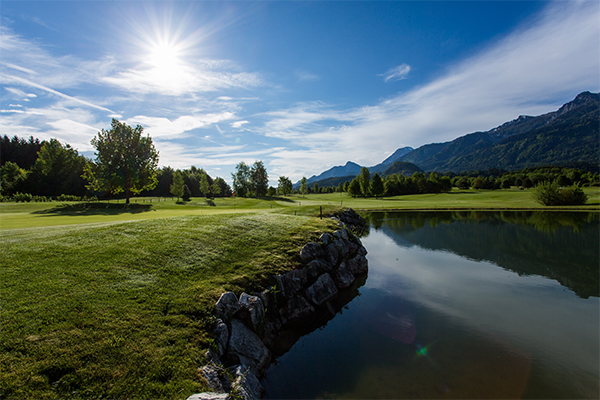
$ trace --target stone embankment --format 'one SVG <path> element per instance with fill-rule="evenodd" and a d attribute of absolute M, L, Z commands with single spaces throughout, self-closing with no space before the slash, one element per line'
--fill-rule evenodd
<path fill-rule="evenodd" d="M 331 308 L 330 304 L 353 284 L 356 278 L 368 274 L 367 251 L 352 230 L 364 228 L 364 220 L 351 209 L 335 216 L 341 228 L 331 234 L 323 233 L 318 241 L 306 244 L 300 252 L 301 267 L 276 276 L 274 286 L 262 292 L 251 295 L 243 293 L 238 297 L 232 292 L 223 293 L 215 306 L 217 320 L 214 331 L 214 344 L 206 356 L 208 364 L 200 368 L 200 373 L 207 381 L 212 391 L 192 395 L 186 400 L 234 399 L 260 399 L 264 391 L 259 380 L 273 359 L 273 346 L 282 332 L 291 327 L 301 325 L 324 309 Z"/>

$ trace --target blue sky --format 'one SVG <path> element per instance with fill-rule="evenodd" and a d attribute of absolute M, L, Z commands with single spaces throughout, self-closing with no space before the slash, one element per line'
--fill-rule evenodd
<path fill-rule="evenodd" d="M 273 185 L 282 174 L 296 181 L 350 160 L 367 166 L 376 165 L 400 147 L 447 141 L 474 131 L 489 130 L 520 115 L 537 115 L 554 110 L 583 91 L 600 91 L 600 3 L 596 1 L 390 1 L 336 1 L 326 2 L 280 1 L 193 2 L 93 1 L 1 1 L 0 6 L 0 132 L 9 136 L 55 138 L 74 147 L 88 157 L 93 157 L 92 137 L 116 118 L 131 125 L 141 124 L 159 149 L 160 164 L 182 169 L 194 165 L 228 180 L 237 163 L 263 160 Z"/>

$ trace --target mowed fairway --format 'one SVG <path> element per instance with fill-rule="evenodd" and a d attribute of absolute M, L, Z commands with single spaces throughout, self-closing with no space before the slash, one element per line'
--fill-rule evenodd
<path fill-rule="evenodd" d="M 323 232 L 336 229 L 332 220 L 318 218 L 321 208 L 325 214 L 341 206 L 367 210 L 390 209 L 549 209 L 534 202 L 529 192 L 515 189 L 492 191 L 455 191 L 446 194 L 402 196 L 380 199 L 353 198 L 336 193 L 263 199 L 195 199 L 186 203 L 140 199 L 128 206 L 112 203 L 0 203 L 0 398 L 5 399 L 83 399 L 98 398 L 131 399 L 182 399 L 207 389 L 196 369 L 205 362 L 204 353 L 209 346 L 214 303 L 222 291 L 251 292 L 272 285 L 272 275 L 294 266 L 300 248 Z M 556 208 L 572 210 L 600 210 L 600 188 L 585 188 L 589 198 L 587 206 Z"/>
<path fill-rule="evenodd" d="M 118 221 L 128 221 L 148 219 L 165 218 L 187 215 L 209 215 L 253 212 L 281 207 L 277 200 L 265 200 L 237 198 L 227 198 L 210 200 L 204 199 L 194 199 L 189 202 L 178 202 L 170 199 L 159 201 L 155 199 L 145 198 L 141 199 L 133 199 L 128 207 L 123 200 L 119 202 L 81 203 L 72 202 L 30 203 L 0 203 L 0 230 L 66 225 L 102 223 Z"/>

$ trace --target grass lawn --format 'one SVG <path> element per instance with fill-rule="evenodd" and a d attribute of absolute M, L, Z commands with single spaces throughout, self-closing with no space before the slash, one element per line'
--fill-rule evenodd
<path fill-rule="evenodd" d="M 232 290 L 238 293 L 265 288 L 272 275 L 292 266 L 301 246 L 316 238 L 317 233 L 333 228 L 332 220 L 265 213 L 195 215 L 121 223 L 1 231 L 0 257 L 0 318 L 2 325 L 0 344 L 0 395 L 3 399 L 114 398 L 184 399 L 193 393 L 206 390 L 196 373 L 209 343 L 206 336 L 212 321 L 212 308 L 222 291 Z"/>
<path fill-rule="evenodd" d="M 312 207 L 318 211 L 318 206 L 337 207 L 342 206 L 362 210 L 395 209 L 401 210 L 412 209 L 427 210 L 448 209 L 530 209 L 551 210 L 551 209 L 600 211 L 600 187 L 583 188 L 588 197 L 587 205 L 581 206 L 557 207 L 546 207 L 534 201 L 530 190 L 519 190 L 515 188 L 507 190 L 459 190 L 455 189 L 449 193 L 396 196 L 377 199 L 373 198 L 353 198 L 345 194 L 336 193 L 326 194 L 311 194 L 304 196 L 294 195 L 289 198 L 300 203 L 302 207 Z"/>
<path fill-rule="evenodd" d="M 139 399 L 184 399 L 190 395 L 207 389 L 196 373 L 210 344 L 209 335 L 214 304 L 222 291 L 249 292 L 268 286 L 273 275 L 294 265 L 299 249 L 321 232 L 335 229 L 332 220 L 315 218 L 322 207 L 324 214 L 341 206 L 365 210 L 392 209 L 553 209 L 534 203 L 529 191 L 455 191 L 446 194 L 402 196 L 380 199 L 356 199 L 335 193 L 265 199 L 196 199 L 186 203 L 140 199 L 129 206 L 113 203 L 0 203 L 0 399 L 88 399 L 92 398 Z M 587 206 L 566 209 L 600 211 L 600 188 L 586 188 L 589 199 Z"/>

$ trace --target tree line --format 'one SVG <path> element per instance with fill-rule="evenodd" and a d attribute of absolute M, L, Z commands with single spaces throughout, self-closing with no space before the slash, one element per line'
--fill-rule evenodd
<path fill-rule="evenodd" d="M 236 171 L 232 176 L 234 189 L 221 177 L 212 178 L 204 169 L 193 166 L 182 170 L 166 167 L 158 168 L 158 153 L 150 137 L 144 135 L 142 126 L 131 127 L 113 118 L 109 131 L 104 129 L 90 142 L 96 150 L 94 160 L 87 159 L 68 144 L 63 145 L 57 140 L 41 141 L 32 137 L 28 140 L 15 136 L 11 139 L 6 135 L 0 136 L 0 177 L 0 200 L 47 201 L 51 199 L 73 200 L 85 197 L 125 197 L 127 204 L 132 195 L 163 197 L 174 196 L 188 201 L 191 197 L 226 197 L 234 195 L 241 197 L 259 197 L 291 194 L 292 182 L 288 177 L 280 176 L 278 188 L 269 187 L 267 171 L 262 161 L 256 161 L 251 167 L 241 161 L 236 167 Z"/>
<path fill-rule="evenodd" d="M 555 183 L 558 187 L 577 186 L 585 187 L 599 184 L 600 178 L 600 173 L 575 168 L 548 166 L 527 168 L 516 171 L 508 171 L 497 169 L 491 169 L 483 171 L 466 171 L 459 174 L 452 172 L 441 173 L 433 172 L 426 173 L 416 172 L 408 176 L 401 173 L 395 173 L 382 177 L 376 172 L 371 178 L 367 167 L 363 167 L 360 174 L 350 181 L 340 182 L 338 186 L 320 186 L 317 182 L 310 188 L 305 177 L 301 180 L 297 194 L 345 192 L 355 197 L 377 197 L 416 194 L 449 192 L 453 188 L 483 190 L 492 190 L 507 189 L 514 186 L 526 189 L 530 189 L 542 184 Z M 383 181 L 383 192 L 381 185 Z"/>

